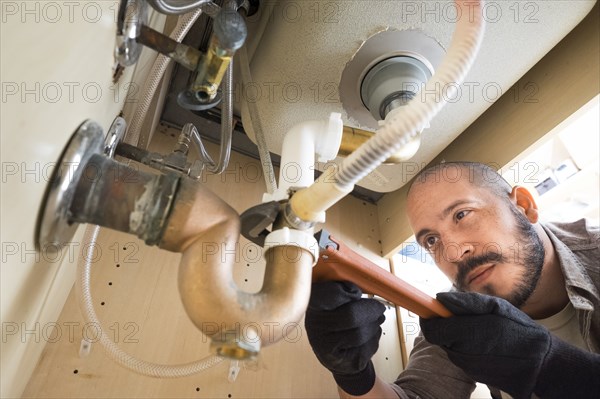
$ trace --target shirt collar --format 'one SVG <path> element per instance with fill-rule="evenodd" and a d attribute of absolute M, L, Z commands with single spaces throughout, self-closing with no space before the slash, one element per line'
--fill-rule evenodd
<path fill-rule="evenodd" d="M 585 269 L 573 252 L 546 226 L 541 224 L 550 239 L 557 254 L 559 262 L 565 281 L 567 292 L 571 302 L 576 309 L 585 310 L 593 310 L 593 306 L 587 298 L 591 298 L 599 296 L 596 288 L 589 277 L 585 272 Z M 586 299 L 582 294 L 582 290 L 589 294 Z"/>

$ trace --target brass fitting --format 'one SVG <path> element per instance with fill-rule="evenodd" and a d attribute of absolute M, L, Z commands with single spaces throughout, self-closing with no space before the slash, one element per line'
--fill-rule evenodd
<path fill-rule="evenodd" d="M 197 99 L 202 102 L 207 102 L 212 100 L 216 97 L 218 89 L 225 73 L 231 62 L 234 52 L 220 47 L 214 35 L 213 34 L 207 53 L 202 58 L 199 67 L 197 78 L 192 86 L 192 90 L 196 93 Z"/>
<path fill-rule="evenodd" d="M 196 78 L 191 87 L 199 102 L 210 102 L 215 98 L 219 87 L 235 53 L 245 42 L 247 35 L 247 28 L 243 17 L 235 10 L 222 9 L 215 18 L 213 25 L 214 31 L 207 51 L 200 61 Z"/>
<path fill-rule="evenodd" d="M 344 126 L 343 131 L 341 144 L 338 152 L 338 156 L 346 157 L 359 148 L 363 144 L 376 134 L 375 132 L 368 131 L 347 126 Z M 402 155 L 400 151 L 384 160 L 384 164 L 397 164 L 401 162 L 406 161 L 406 157 Z"/>

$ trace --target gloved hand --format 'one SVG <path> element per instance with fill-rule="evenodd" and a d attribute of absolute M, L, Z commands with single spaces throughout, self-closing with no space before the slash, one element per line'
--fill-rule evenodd
<path fill-rule="evenodd" d="M 455 316 L 448 318 L 421 319 L 420 323 L 424 336 L 430 343 L 441 346 L 447 353 L 450 360 L 476 381 L 488 384 L 508 393 L 515 398 L 529 398 L 534 392 L 543 398 L 552 397 L 586 398 L 599 389 L 598 376 L 600 365 L 600 356 L 586 352 L 564 342 L 550 334 L 546 328 L 536 323 L 524 313 L 503 299 L 475 293 L 448 292 L 438 294 L 437 299 L 449 309 Z"/>
<path fill-rule="evenodd" d="M 311 295 L 305 319 L 305 325 L 310 345 L 321 364 L 331 371 L 338 386 L 351 395 L 363 395 L 371 390 L 375 382 L 375 373 L 371 358 L 377 350 L 382 331 L 380 326 L 385 319 L 384 312 L 386 306 L 373 299 L 361 298 L 362 292 L 355 284 L 348 282 L 336 282 L 331 281 L 312 284 Z"/>

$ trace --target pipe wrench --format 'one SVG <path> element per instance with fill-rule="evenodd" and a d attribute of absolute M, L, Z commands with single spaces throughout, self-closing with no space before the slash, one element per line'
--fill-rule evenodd
<path fill-rule="evenodd" d="M 360 287 L 365 293 L 379 296 L 424 318 L 443 317 L 449 317 L 453 315 L 440 302 L 414 287 L 360 255 L 332 236 L 324 229 L 315 234 L 319 247 L 319 259 L 313 270 L 313 282 L 334 281 L 350 281 Z"/>

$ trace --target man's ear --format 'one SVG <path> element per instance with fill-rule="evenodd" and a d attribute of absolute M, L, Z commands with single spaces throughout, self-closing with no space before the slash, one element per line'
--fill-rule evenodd
<path fill-rule="evenodd" d="M 531 223 L 535 223 L 538 221 L 539 217 L 537 205 L 532 194 L 525 188 L 520 186 L 514 186 L 509 196 L 511 200 L 516 206 L 527 218 Z"/>

